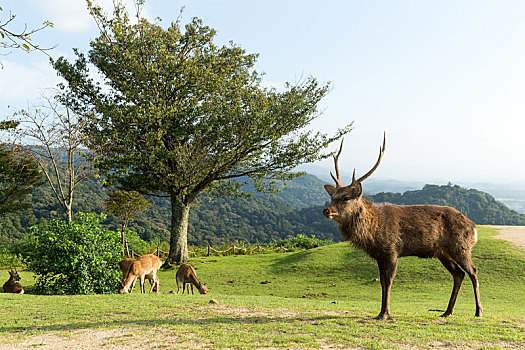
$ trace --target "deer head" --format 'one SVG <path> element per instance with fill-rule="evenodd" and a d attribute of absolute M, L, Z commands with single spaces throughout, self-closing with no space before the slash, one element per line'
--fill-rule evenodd
<path fill-rule="evenodd" d="M 202 294 L 208 294 L 208 289 L 206 283 L 203 283 L 198 286 L 199 293 Z"/>
<path fill-rule="evenodd" d="M 345 213 L 354 213 L 357 203 L 361 199 L 363 192 L 361 183 L 371 175 L 378 167 L 384 154 L 386 142 L 386 133 L 384 133 L 383 145 L 380 147 L 378 160 L 374 166 L 364 175 L 357 180 L 355 176 L 355 168 L 354 170 L 351 184 L 343 187 L 341 180 L 338 163 L 340 154 L 341 154 L 344 138 L 342 141 L 338 152 L 333 155 L 335 167 L 336 177 L 331 171 L 330 174 L 337 186 L 327 185 L 323 186 L 331 197 L 331 203 L 323 211 L 323 215 L 336 221 L 341 220 Z"/>
<path fill-rule="evenodd" d="M 13 270 L 12 268 L 10 272 L 9 270 L 9 273 L 11 277 L 10 277 L 13 281 L 17 281 L 21 280 L 21 278 L 18 274 L 16 270 L 17 269 Z"/>

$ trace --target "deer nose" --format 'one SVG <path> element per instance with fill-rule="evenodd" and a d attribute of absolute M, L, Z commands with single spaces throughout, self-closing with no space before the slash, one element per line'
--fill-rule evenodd
<path fill-rule="evenodd" d="M 323 210 L 323 214 L 325 217 L 329 217 L 330 213 L 330 212 L 329 208 L 324 208 Z"/>

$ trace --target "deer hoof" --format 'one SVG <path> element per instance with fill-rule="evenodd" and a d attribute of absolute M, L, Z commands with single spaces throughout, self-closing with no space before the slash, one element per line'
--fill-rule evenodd
<path fill-rule="evenodd" d="M 448 311 L 439 316 L 442 317 L 444 317 L 442 318 L 450 316 L 452 313 L 453 312 L 448 312 Z"/>

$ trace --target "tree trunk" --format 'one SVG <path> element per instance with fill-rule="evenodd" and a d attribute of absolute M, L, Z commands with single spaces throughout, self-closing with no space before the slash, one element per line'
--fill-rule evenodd
<path fill-rule="evenodd" d="M 173 195 L 171 196 L 172 214 L 171 225 L 170 248 L 168 257 L 164 263 L 163 268 L 169 267 L 171 263 L 182 263 L 187 261 L 188 259 L 187 233 L 190 205 L 183 202 L 179 197 Z"/>
<path fill-rule="evenodd" d="M 68 223 L 71 223 L 73 220 L 72 207 L 71 202 L 65 204 L 65 208 L 67 220 Z"/>
<path fill-rule="evenodd" d="M 127 225 L 127 223 L 123 222 L 122 221 L 121 230 L 121 236 L 122 252 L 122 256 L 125 257 L 126 257 L 126 247 L 125 243 L 126 243 L 125 237 L 125 233 Z M 129 254 L 128 252 L 128 256 L 129 258 Z"/>

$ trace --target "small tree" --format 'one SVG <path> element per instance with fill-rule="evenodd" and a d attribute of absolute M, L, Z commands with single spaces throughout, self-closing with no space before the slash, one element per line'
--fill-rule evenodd
<path fill-rule="evenodd" d="M 68 222 L 60 219 L 56 219 L 34 226 L 19 247 L 19 252 L 24 261 L 37 276 L 36 287 L 36 292 L 43 294 L 75 294 L 116 293 L 121 275 L 116 267 L 121 258 L 119 236 L 117 232 L 105 230 L 99 223 L 106 218 L 103 214 L 99 216 L 92 214 L 77 213 L 74 221 Z"/>
<path fill-rule="evenodd" d="M 116 190 L 108 192 L 108 197 L 105 204 L 105 209 L 119 219 L 121 224 L 121 242 L 123 246 L 123 256 L 125 253 L 125 232 L 130 222 L 136 217 L 141 215 L 151 204 L 148 200 L 145 199 L 142 195 L 135 191 L 129 191 Z M 127 253 L 129 257 L 129 252 L 127 252 Z"/>
<path fill-rule="evenodd" d="M 89 61 L 104 79 L 93 79 L 86 55 L 76 51 L 77 59 L 73 65 L 62 57 L 54 62 L 55 69 L 67 82 L 68 103 L 89 118 L 83 133 L 89 138 L 89 146 L 97 149 L 96 165 L 111 183 L 115 183 L 126 189 L 148 194 L 170 197 L 172 210 L 170 250 L 166 263 L 186 261 L 188 257 L 187 232 L 190 207 L 201 193 L 237 195 L 243 184 L 232 180 L 246 176 L 255 183 L 258 190 L 272 189 L 273 180 L 287 180 L 299 175 L 291 171 L 301 163 L 314 161 L 330 156 L 321 152 L 327 145 L 350 131 L 350 125 L 340 130 L 332 137 L 304 130 L 318 116 L 317 105 L 329 90 L 329 86 L 320 84 L 313 77 L 297 85 L 287 84 L 282 91 L 261 87 L 262 75 L 253 69 L 257 57 L 234 45 L 218 47 L 214 42 L 215 31 L 195 18 L 182 29 L 177 21 L 165 29 L 142 18 L 134 25 L 122 6 L 117 3 L 113 18 L 107 18 L 101 9 L 88 1 L 89 8 L 101 31 L 100 36 L 91 42 Z"/>
<path fill-rule="evenodd" d="M 82 123 L 79 117 L 65 104 L 60 103 L 60 95 L 52 96 L 43 96 L 45 102 L 44 105 L 31 111 L 22 110 L 14 114 L 20 127 L 11 130 L 11 134 L 18 146 L 22 150 L 38 164 L 60 205 L 64 211 L 67 220 L 71 223 L 73 216 L 72 208 L 75 190 L 79 183 L 94 173 L 87 149 L 84 145 L 85 139 L 81 132 Z"/>

